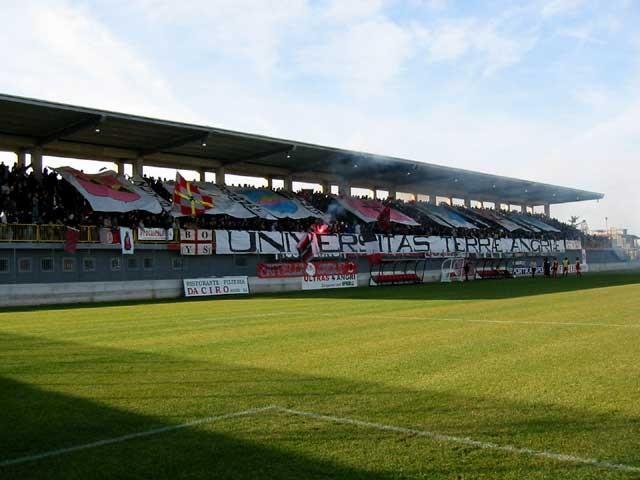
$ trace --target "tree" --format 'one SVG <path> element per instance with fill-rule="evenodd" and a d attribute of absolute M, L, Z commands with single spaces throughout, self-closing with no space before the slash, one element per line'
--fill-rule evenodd
<path fill-rule="evenodd" d="M 579 217 L 577 216 L 571 216 L 569 220 L 569 222 L 572 227 L 576 227 L 577 223 L 578 225 Z"/>

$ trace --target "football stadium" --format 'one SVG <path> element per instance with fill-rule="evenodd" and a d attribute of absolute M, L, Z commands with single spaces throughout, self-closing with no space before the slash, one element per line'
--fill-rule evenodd
<path fill-rule="evenodd" d="M 626 234 L 623 248 L 609 237 L 592 236 L 552 216 L 553 205 L 600 199 L 603 193 L 268 137 L 2 94 L 0 98 L 0 149 L 17 155 L 14 166 L 0 165 L 0 354 L 2 361 L 0 472 L 1 478 L 376 478 L 640 479 L 639 339 L 640 283 L 637 238 Z M 228 174 L 264 179 L 263 187 L 227 184 Z M 82 159 L 115 163 L 117 170 L 84 171 Z M 73 159 L 73 167 L 43 168 L 44 156 Z M 176 168 L 176 178 L 159 178 L 145 174 L 146 167 Z M 185 180 L 186 171 L 197 172 L 199 180 Z M 354 195 L 355 188 L 370 190 L 370 196 Z"/>

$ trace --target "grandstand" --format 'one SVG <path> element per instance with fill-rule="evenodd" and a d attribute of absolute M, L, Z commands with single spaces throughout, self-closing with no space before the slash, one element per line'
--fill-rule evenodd
<path fill-rule="evenodd" d="M 207 294 L 260 292 L 436 281 L 441 280 L 443 259 L 461 257 L 474 261 L 477 278 L 511 275 L 517 264 L 544 257 L 579 257 L 594 270 L 627 267 L 627 262 L 603 239 L 586 238 L 582 232 L 551 217 L 551 205 L 604 198 L 600 193 L 401 159 L 219 129 L 5 95 L 0 95 L 0 150 L 16 153 L 15 166 L 0 164 L 0 305 L 188 296 L 187 281 L 211 283 Z M 45 156 L 114 162 L 118 171 L 86 172 L 69 167 L 51 170 L 42 167 Z M 201 181 L 180 183 L 145 175 L 145 166 L 197 171 Z M 225 181 L 228 174 L 264 178 L 267 187 L 232 186 Z M 309 232 L 315 232 L 309 254 L 315 261 L 300 261 L 298 245 Z M 371 189 L 373 199 L 352 196 L 352 188 Z M 314 191 L 295 187 L 300 183 L 318 185 Z M 233 278 L 242 278 L 238 292 L 230 286 Z M 124 176 L 126 163 L 131 165 L 132 176 Z M 205 182 L 207 173 L 215 174 L 215 182 Z"/>

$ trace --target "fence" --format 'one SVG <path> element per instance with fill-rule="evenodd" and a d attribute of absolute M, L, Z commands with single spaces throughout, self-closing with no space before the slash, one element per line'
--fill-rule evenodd
<path fill-rule="evenodd" d="M 65 241 L 65 236 L 66 226 L 53 224 L 49 225 L 23 224 L 0 224 L 0 242 L 48 243 L 61 243 Z M 96 226 L 88 225 L 79 226 L 80 234 L 79 243 L 100 243 L 100 228 Z M 135 241 L 138 241 L 137 229 L 133 229 Z M 153 240 L 153 243 L 165 243 L 165 241 Z M 174 231 L 174 239 L 178 238 L 177 231 Z"/>
<path fill-rule="evenodd" d="M 40 242 L 53 243 L 65 241 L 65 233 L 66 227 L 62 225 L 9 224 L 0 224 L 0 242 L 21 242 L 36 243 Z M 80 234 L 79 242 L 86 243 L 98 243 L 100 240 L 97 226 L 79 226 Z"/>

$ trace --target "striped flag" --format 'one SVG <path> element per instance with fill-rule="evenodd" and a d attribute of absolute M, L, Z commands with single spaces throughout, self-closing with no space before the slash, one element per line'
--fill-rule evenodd
<path fill-rule="evenodd" d="M 179 211 L 182 215 L 198 216 L 202 214 L 208 209 L 214 207 L 213 198 L 208 195 L 201 194 L 197 186 L 186 180 L 177 172 L 175 185 L 173 195 L 173 206 L 174 210 Z"/>

